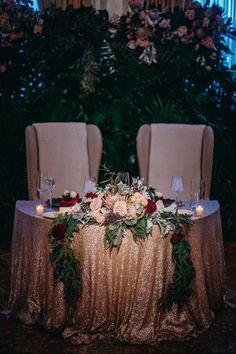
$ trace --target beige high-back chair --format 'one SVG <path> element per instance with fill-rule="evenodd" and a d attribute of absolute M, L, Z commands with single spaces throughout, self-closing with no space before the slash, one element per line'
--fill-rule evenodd
<path fill-rule="evenodd" d="M 204 125 L 172 124 L 146 124 L 141 126 L 138 132 L 136 141 L 137 145 L 137 153 L 140 177 L 144 177 L 145 183 L 151 185 L 159 190 L 167 198 L 173 198 L 174 196 L 171 190 L 171 177 L 175 175 L 183 176 L 184 190 L 180 197 L 181 200 L 190 200 L 190 180 L 204 180 L 205 187 L 205 191 L 204 195 L 205 199 L 209 199 L 210 195 L 212 171 L 214 142 L 214 135 L 211 127 Z"/>
<path fill-rule="evenodd" d="M 46 171 L 52 175 L 55 174 L 56 182 L 54 196 L 56 197 L 61 196 L 65 189 L 73 190 L 80 193 L 84 193 L 84 188 L 85 180 L 92 178 L 98 181 L 99 170 L 102 154 L 102 137 L 99 128 L 93 124 L 77 123 L 41 123 L 26 127 L 25 133 L 26 143 L 27 173 L 29 199 L 35 200 L 39 198 L 37 191 L 37 175 L 39 170 Z"/>

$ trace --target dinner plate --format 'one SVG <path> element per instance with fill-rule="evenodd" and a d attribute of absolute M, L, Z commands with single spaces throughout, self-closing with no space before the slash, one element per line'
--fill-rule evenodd
<path fill-rule="evenodd" d="M 43 217 L 51 219 L 55 219 L 60 213 L 56 211 L 52 211 L 48 212 L 44 212 L 42 215 Z"/>
<path fill-rule="evenodd" d="M 181 215 L 185 215 L 192 216 L 193 215 L 193 211 L 192 211 L 188 209 L 178 209 L 178 214 Z"/>

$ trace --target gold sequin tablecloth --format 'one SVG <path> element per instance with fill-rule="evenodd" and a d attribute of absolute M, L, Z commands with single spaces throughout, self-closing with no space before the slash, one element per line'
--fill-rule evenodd
<path fill-rule="evenodd" d="M 63 284 L 55 282 L 53 278 L 53 271 L 49 258 L 51 248 L 48 238 L 48 231 L 53 221 L 35 215 L 35 201 L 18 201 L 16 205 L 13 236 L 11 252 L 11 289 L 9 301 L 9 306 L 21 319 L 35 321 L 49 329 L 60 329 L 65 338 L 69 338 L 76 343 L 88 343 L 94 340 L 118 340 L 133 343 L 143 343 L 155 345 L 162 340 L 184 340 L 197 335 L 210 326 L 214 318 L 214 311 L 223 306 L 223 297 L 225 293 L 225 268 L 219 205 L 217 201 L 205 201 L 205 216 L 194 220 L 190 235 L 191 255 L 196 271 L 196 276 L 193 283 L 194 295 L 188 304 L 179 312 L 174 305 L 169 312 L 162 309 L 157 309 L 157 300 L 163 296 L 173 273 L 173 265 L 171 259 L 171 246 L 169 238 L 161 239 L 158 227 L 154 228 L 152 236 L 147 238 L 142 244 L 136 244 L 128 230 L 119 251 L 113 250 L 111 254 L 104 246 L 104 228 L 97 226 L 90 226 L 86 228 L 76 237 L 74 246 L 79 257 L 81 265 L 83 291 L 74 308 L 68 308 L 63 299 Z"/>

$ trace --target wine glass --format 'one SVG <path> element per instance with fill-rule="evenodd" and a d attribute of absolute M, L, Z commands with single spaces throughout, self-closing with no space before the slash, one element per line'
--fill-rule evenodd
<path fill-rule="evenodd" d="M 45 179 L 46 184 L 48 193 L 49 193 L 49 197 L 50 209 L 52 209 L 52 196 L 54 191 L 55 185 L 55 181 L 56 183 L 55 177 L 49 176 L 48 175 Z"/>
<path fill-rule="evenodd" d="M 172 178 L 171 185 L 171 189 L 175 196 L 175 201 L 177 206 L 179 206 L 178 196 L 183 192 L 183 177 L 181 176 L 173 176 Z"/>
<path fill-rule="evenodd" d="M 44 195 L 47 191 L 46 179 L 46 175 L 45 172 L 41 171 L 38 171 L 37 176 L 37 190 L 40 197 L 41 203 L 42 204 L 44 204 Z"/>
<path fill-rule="evenodd" d="M 195 209 L 195 208 L 197 204 L 200 199 L 204 199 L 205 185 L 204 181 L 202 180 L 191 180 L 190 183 L 190 205 L 191 209 Z"/>
<path fill-rule="evenodd" d="M 118 172 L 118 175 L 117 175 L 119 182 L 120 180 L 123 184 L 130 185 L 130 183 L 129 172 Z"/>

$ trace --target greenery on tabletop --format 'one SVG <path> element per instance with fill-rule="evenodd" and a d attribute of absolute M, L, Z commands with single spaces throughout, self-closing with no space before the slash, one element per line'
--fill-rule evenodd
<path fill-rule="evenodd" d="M 133 184 L 129 186 L 112 177 L 111 182 L 90 192 L 86 193 L 81 202 L 75 205 L 72 212 L 58 217 L 49 233 L 52 246 L 51 259 L 55 271 L 54 272 L 56 279 L 64 283 L 65 293 L 65 300 L 70 305 L 74 305 L 77 297 L 81 291 L 81 287 L 79 267 L 79 262 L 71 246 L 74 237 L 80 237 L 81 228 L 94 224 L 104 228 L 104 239 L 106 247 L 111 251 L 115 248 L 118 252 L 122 245 L 122 241 L 126 234 L 127 229 L 131 231 L 134 241 L 140 243 L 146 238 L 151 236 L 154 224 L 159 227 L 161 238 L 169 237 L 172 244 L 172 257 L 175 267 L 172 282 L 167 287 L 167 291 L 163 299 L 157 299 L 159 303 L 169 309 L 175 304 L 180 308 L 187 303 L 193 292 L 191 283 L 195 275 L 195 271 L 190 256 L 190 248 L 188 239 L 188 235 L 190 224 L 190 218 L 186 215 L 178 215 L 176 212 L 176 204 L 174 203 L 169 206 L 165 206 L 162 194 L 154 189 L 143 184 L 142 179 L 133 179 Z"/>

